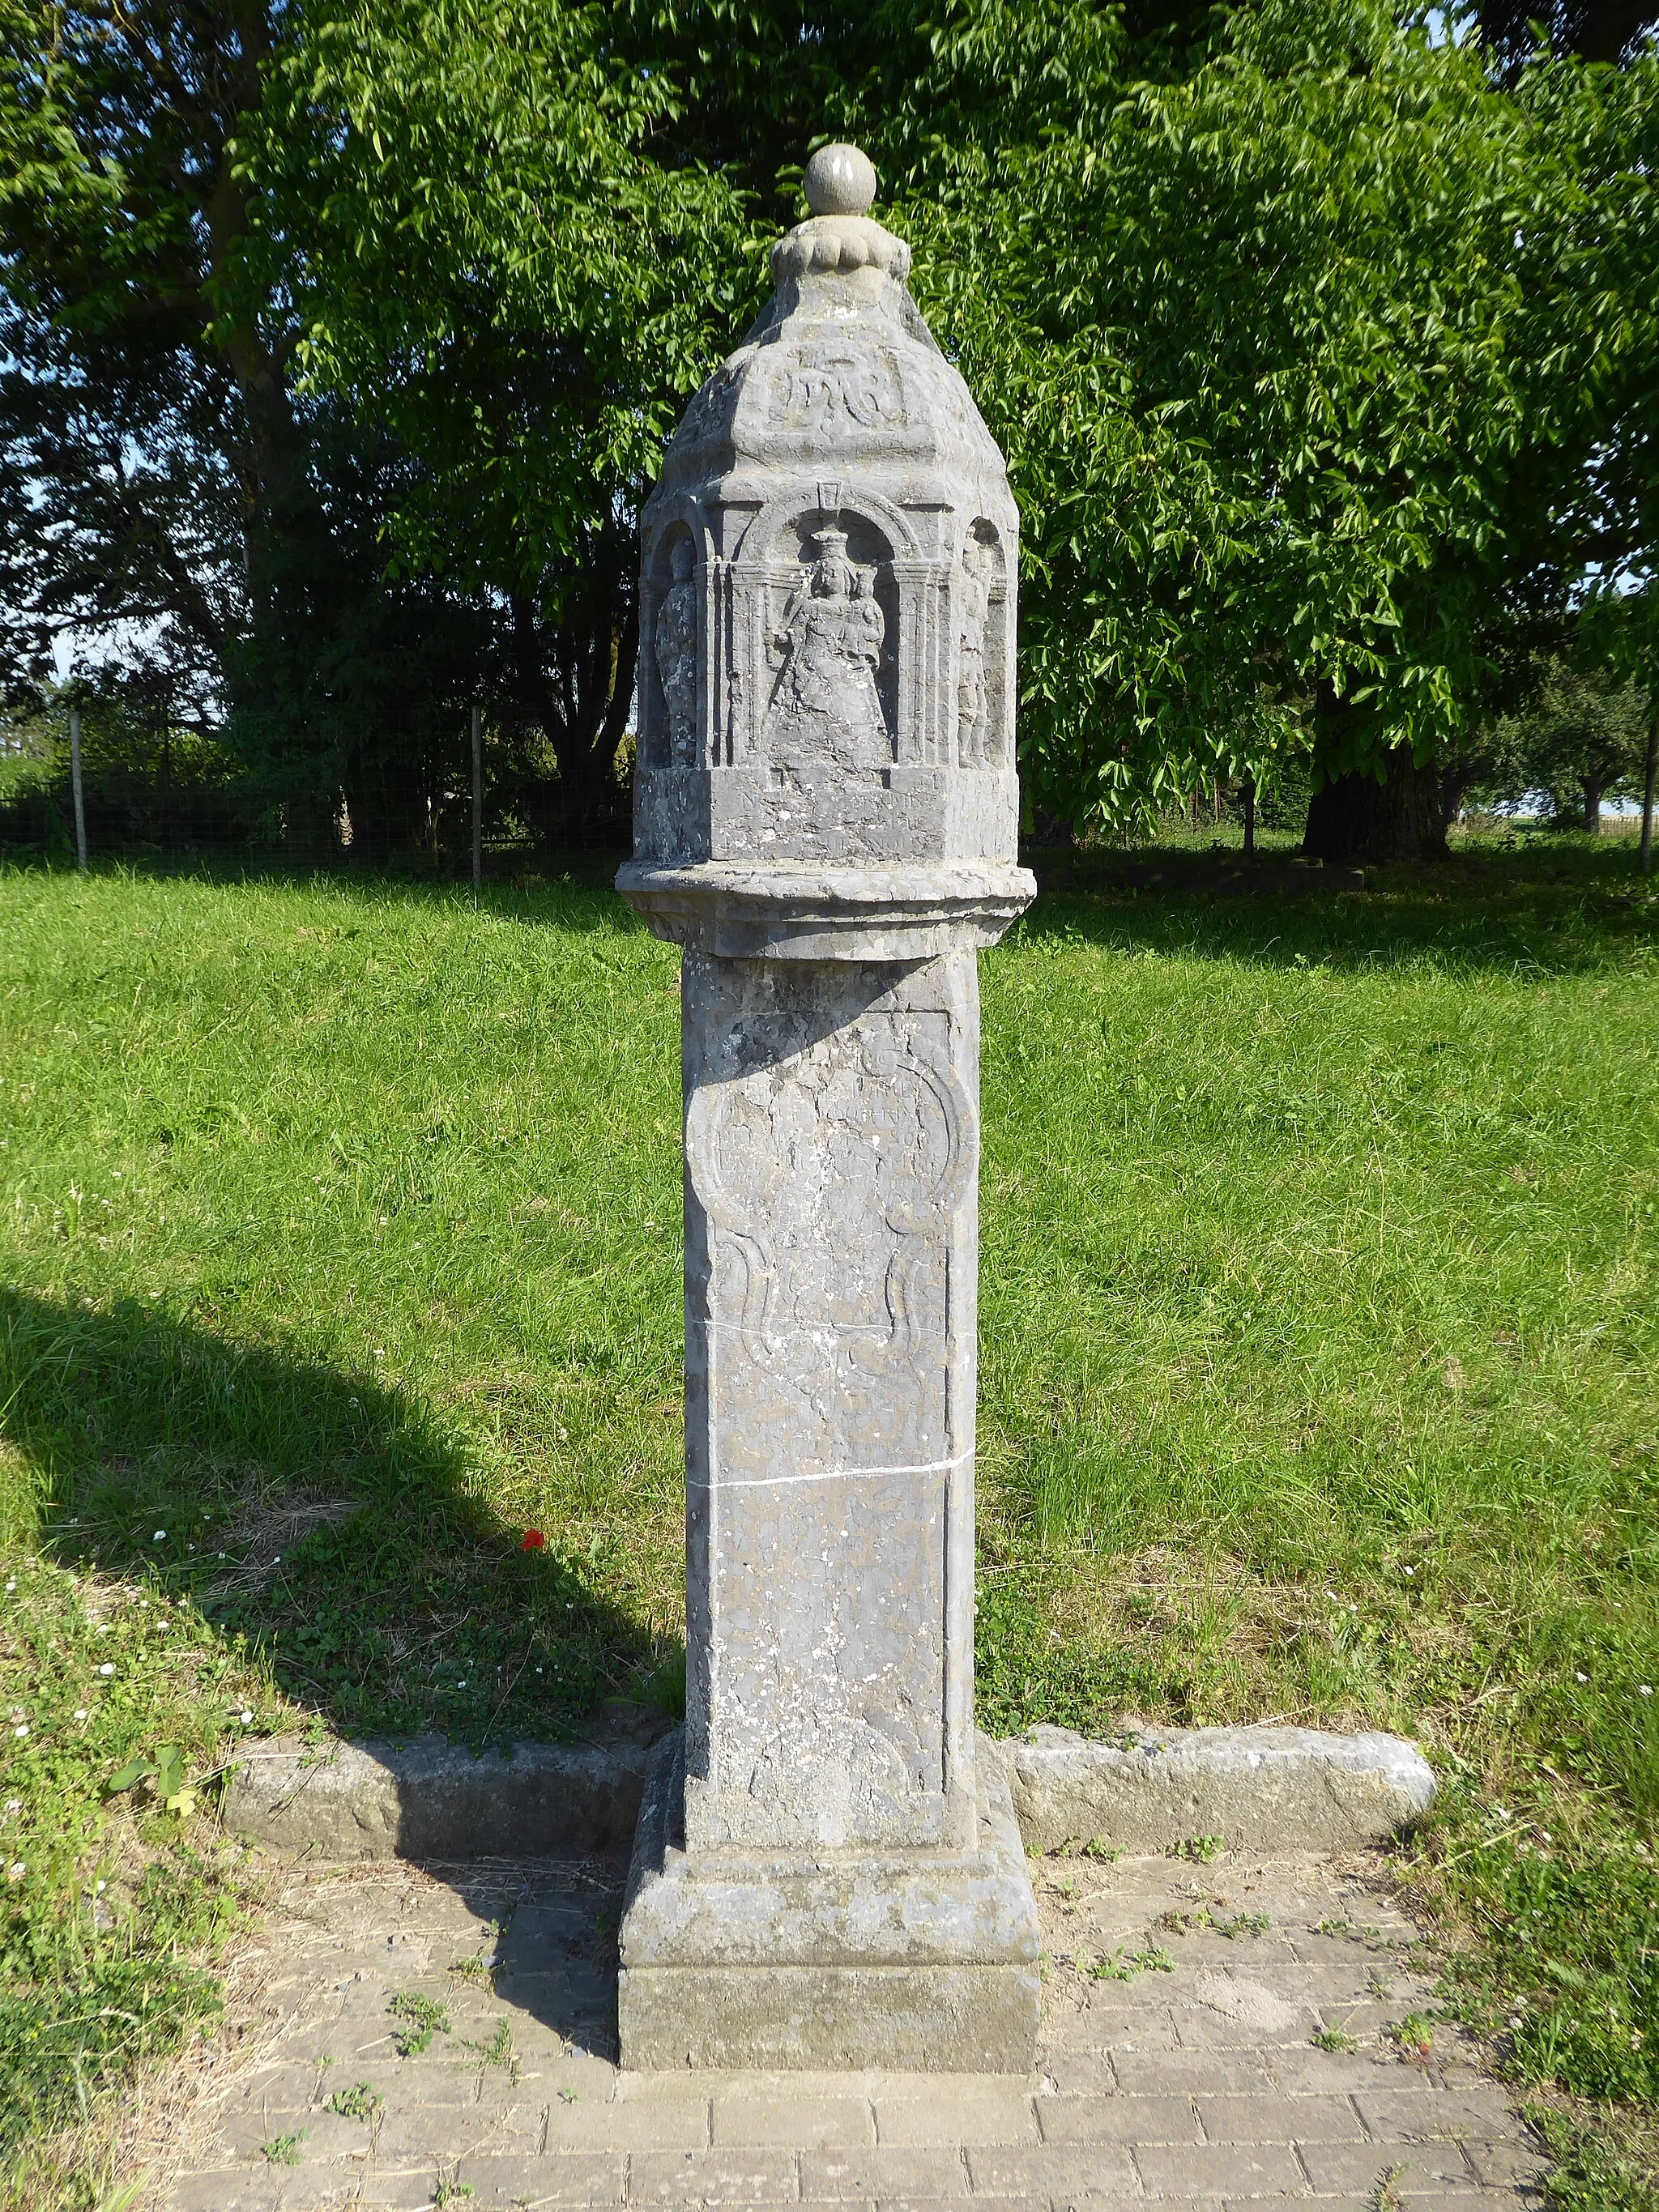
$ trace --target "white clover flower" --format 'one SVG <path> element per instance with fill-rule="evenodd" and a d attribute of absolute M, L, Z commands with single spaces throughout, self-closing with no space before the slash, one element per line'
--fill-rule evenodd
<path fill-rule="evenodd" d="M 107 1678 L 113 1675 L 117 1670 L 113 1662 L 103 1662 L 97 1670 L 100 1676 Z"/>
<path fill-rule="evenodd" d="M 251 1710 L 243 1710 L 239 1716 L 240 1723 L 245 1725 L 251 1724 L 253 1721 L 254 1716 Z"/>
<path fill-rule="evenodd" d="M 78 1708 L 74 1711 L 74 1718 L 78 1721 L 83 1721 L 89 1717 L 88 1709 Z"/>
<path fill-rule="evenodd" d="M 1589 1676 L 1582 1671 L 1575 1670 L 1575 1680 L 1581 1684 L 1588 1683 Z"/>
<path fill-rule="evenodd" d="M 26 1862 L 18 1861 L 11 1863 L 8 1869 L 9 1878 L 15 1882 L 27 1874 L 27 1866 Z"/>
<path fill-rule="evenodd" d="M 1644 1697 L 1650 1697 L 1654 1694 L 1651 1686 L 1644 1684 L 1638 1686 L 1638 1694 Z"/>
<path fill-rule="evenodd" d="M 165 1529 L 158 1529 L 154 1532 L 152 1540 L 158 1542 L 165 1539 L 167 1533 Z"/>
<path fill-rule="evenodd" d="M 24 1723 L 15 1726 L 13 1731 L 15 1738 L 20 1739 L 27 1738 L 30 1733 L 29 1723 Z"/>

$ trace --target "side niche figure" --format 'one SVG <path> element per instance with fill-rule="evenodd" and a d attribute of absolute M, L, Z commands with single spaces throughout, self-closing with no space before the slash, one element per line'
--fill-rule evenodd
<path fill-rule="evenodd" d="M 978 538 L 970 533 L 963 547 L 960 597 L 959 649 L 957 689 L 957 759 L 961 766 L 984 765 L 988 719 L 984 665 L 984 641 L 989 608 L 987 552 Z"/>
<path fill-rule="evenodd" d="M 696 708 L 697 620 L 696 587 L 693 580 L 694 549 L 689 538 L 679 537 L 671 552 L 672 581 L 658 611 L 655 629 L 655 655 L 668 717 L 670 757 L 675 767 L 696 767 Z"/>
<path fill-rule="evenodd" d="M 876 681 L 884 639 L 884 618 L 874 593 L 873 573 L 848 557 L 846 532 L 830 526 L 815 533 L 816 557 L 803 571 L 771 641 L 782 659 L 767 717 L 766 738 L 775 763 L 788 771 L 820 763 L 852 773 L 878 771 L 891 764 L 891 740 Z"/>

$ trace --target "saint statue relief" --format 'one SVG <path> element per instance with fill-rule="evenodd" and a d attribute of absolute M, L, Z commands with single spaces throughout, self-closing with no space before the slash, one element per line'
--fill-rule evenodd
<path fill-rule="evenodd" d="M 984 665 L 984 640 L 989 605 L 986 553 L 976 536 L 969 535 L 963 550 L 963 578 L 958 586 L 960 611 L 957 691 L 957 757 L 960 766 L 983 766 L 987 737 L 988 711 Z"/>
<path fill-rule="evenodd" d="M 655 627 L 655 656 L 668 718 L 670 758 L 675 767 L 696 766 L 696 709 L 697 626 L 697 594 L 693 575 L 694 550 L 690 539 L 683 536 L 676 539 L 672 551 L 672 582 L 658 611 Z"/>
<path fill-rule="evenodd" d="M 829 526 L 816 534 L 817 555 L 792 592 L 771 644 L 782 659 L 767 718 L 766 739 L 774 760 L 786 769 L 825 762 L 848 772 L 876 772 L 891 764 L 891 741 L 876 681 L 884 636 L 884 617 L 875 597 L 873 572 L 849 560 L 845 532 Z"/>

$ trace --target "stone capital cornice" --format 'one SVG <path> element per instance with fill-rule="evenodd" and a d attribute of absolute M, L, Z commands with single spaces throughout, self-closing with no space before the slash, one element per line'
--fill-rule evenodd
<path fill-rule="evenodd" d="M 617 888 L 656 936 L 722 957 L 823 961 L 913 961 L 995 944 L 1036 894 L 1036 878 L 1025 868 L 969 862 L 839 869 L 816 865 L 765 867 L 724 863 L 669 866 L 633 861 L 619 870 Z"/>

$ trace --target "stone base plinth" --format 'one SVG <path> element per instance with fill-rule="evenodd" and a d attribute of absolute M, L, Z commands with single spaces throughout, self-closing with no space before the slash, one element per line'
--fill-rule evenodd
<path fill-rule="evenodd" d="M 1039 1931 L 1035 1902 L 1002 1763 L 988 1743 L 977 1759 L 979 1842 L 977 1849 L 758 1854 L 719 1849 L 690 1856 L 680 1844 L 684 1747 L 678 1735 L 660 1745 L 646 1785 L 621 1933 L 620 2046 L 624 2068 L 877 2069 L 1026 2074 L 1034 2060 L 1040 2006 Z"/>

